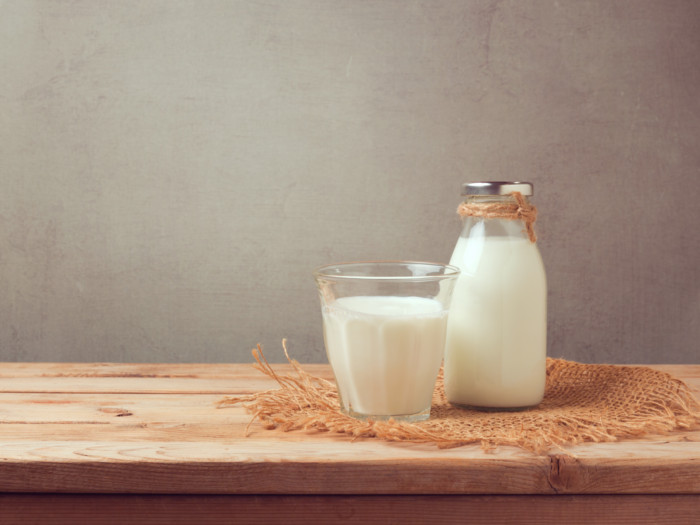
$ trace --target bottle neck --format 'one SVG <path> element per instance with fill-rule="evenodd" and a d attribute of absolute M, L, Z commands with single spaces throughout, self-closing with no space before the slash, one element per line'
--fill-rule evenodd
<path fill-rule="evenodd" d="M 525 225 L 522 220 L 493 217 L 486 213 L 485 216 L 475 216 L 469 215 L 464 218 L 464 224 L 461 236 L 469 238 L 480 237 L 496 237 L 516 239 L 528 239 L 528 235 L 525 229 Z M 507 205 L 511 205 L 517 203 L 512 195 L 475 195 L 466 197 L 465 204 L 472 206 L 483 206 L 485 211 L 489 206 L 502 204 Z"/>
<path fill-rule="evenodd" d="M 465 201 L 469 204 L 488 204 L 495 203 L 512 204 L 517 203 L 513 195 L 470 195 L 466 196 Z M 529 199 L 524 196 L 522 198 L 529 203 Z"/>

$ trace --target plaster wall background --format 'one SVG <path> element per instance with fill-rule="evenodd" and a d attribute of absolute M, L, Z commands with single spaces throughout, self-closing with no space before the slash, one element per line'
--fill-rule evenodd
<path fill-rule="evenodd" d="M 461 228 L 456 211 L 462 181 L 527 179 L 535 183 L 539 240 L 549 279 L 549 356 L 592 362 L 699 363 L 700 319 L 700 3 L 695 1 L 615 0 L 424 1 L 330 2 L 316 0 L 220 1 L 88 1 L 0 0 L 0 361 L 250 361 L 249 349 L 260 341 L 272 361 L 281 361 L 280 340 L 287 337 L 292 355 L 301 361 L 325 361 L 320 315 L 311 269 L 322 264 L 346 260 L 391 258 L 447 261 Z"/>

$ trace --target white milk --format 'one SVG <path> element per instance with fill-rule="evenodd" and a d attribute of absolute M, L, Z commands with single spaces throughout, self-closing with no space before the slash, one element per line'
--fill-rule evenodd
<path fill-rule="evenodd" d="M 439 301 L 428 298 L 383 296 L 357 296 L 340 298 L 323 309 L 324 333 L 327 354 L 335 375 L 343 409 L 361 415 L 412 415 L 429 409 L 437 374 L 443 358 L 447 315 Z"/>
<path fill-rule="evenodd" d="M 534 406 L 542 400 L 544 394 L 546 350 L 546 279 L 539 251 L 529 240 L 510 237 L 460 237 L 454 251 L 450 264 L 460 267 L 462 272 L 456 284 L 450 309 L 445 357 L 445 390 L 447 398 L 454 403 L 482 407 L 503 407 L 510 408 Z"/>

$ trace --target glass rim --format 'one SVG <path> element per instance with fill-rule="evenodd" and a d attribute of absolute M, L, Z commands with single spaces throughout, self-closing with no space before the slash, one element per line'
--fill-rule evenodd
<path fill-rule="evenodd" d="M 335 263 L 321 266 L 312 271 L 315 279 L 347 280 L 386 281 L 429 282 L 457 278 L 460 273 L 460 269 L 452 265 L 427 261 L 399 260 L 369 260 Z M 419 266 L 427 268 L 433 268 L 436 273 L 430 275 L 386 275 L 356 274 L 340 273 L 344 270 L 346 271 L 355 268 L 390 268 L 392 267 L 408 269 L 412 266 Z M 330 273 L 335 269 L 337 273 Z"/>

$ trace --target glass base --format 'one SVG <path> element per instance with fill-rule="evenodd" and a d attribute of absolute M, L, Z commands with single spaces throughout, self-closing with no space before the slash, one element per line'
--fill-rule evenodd
<path fill-rule="evenodd" d="M 519 407 L 485 407 L 453 402 L 449 402 L 453 405 L 457 407 L 469 410 L 474 410 L 484 412 L 514 412 L 523 411 L 535 408 L 540 405 L 539 404 L 523 406 Z"/>
<path fill-rule="evenodd" d="M 420 412 L 412 414 L 404 414 L 388 415 L 382 414 L 376 415 L 364 414 L 356 412 L 351 409 L 347 409 L 341 408 L 341 412 L 356 419 L 367 421 L 387 421 L 391 420 L 403 422 L 415 422 L 427 420 L 430 416 L 430 406 L 428 408 Z"/>

